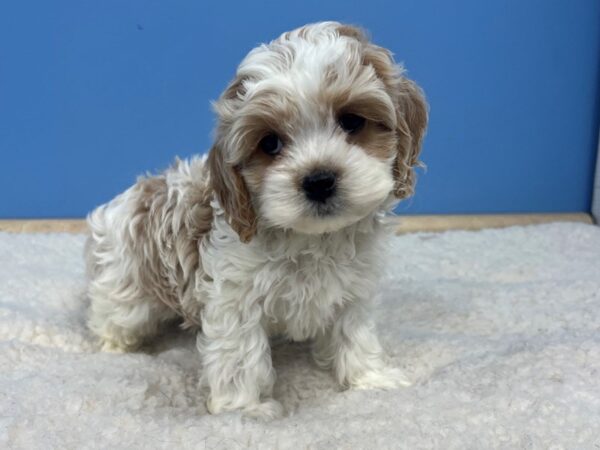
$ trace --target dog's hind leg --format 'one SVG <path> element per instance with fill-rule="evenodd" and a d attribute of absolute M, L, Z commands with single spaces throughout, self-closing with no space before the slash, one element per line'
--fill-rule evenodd
<path fill-rule="evenodd" d="M 91 300 L 88 325 L 92 332 L 100 338 L 103 350 L 112 351 L 129 351 L 134 350 L 144 343 L 153 338 L 159 331 L 162 325 L 176 318 L 177 314 L 170 308 L 158 300 L 151 297 L 142 295 L 133 288 L 133 292 L 117 291 L 112 287 L 108 290 L 97 281 L 92 281 L 88 293 Z"/>

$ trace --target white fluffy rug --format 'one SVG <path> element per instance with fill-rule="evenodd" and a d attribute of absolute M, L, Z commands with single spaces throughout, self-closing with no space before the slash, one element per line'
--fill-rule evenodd
<path fill-rule="evenodd" d="M 172 448 L 411 448 L 600 448 L 600 227 L 580 224 L 552 224 L 499 230 L 408 235 L 391 240 L 392 271 L 382 282 L 383 299 L 377 314 L 380 332 L 395 361 L 416 382 L 412 387 L 391 391 L 338 391 L 328 373 L 318 370 L 311 362 L 303 345 L 279 344 L 273 354 L 278 376 L 275 395 L 289 411 L 287 418 L 268 424 L 245 420 L 236 414 L 208 416 L 202 395 L 197 389 L 198 363 L 191 337 L 174 331 L 146 353 L 120 355 L 99 353 L 84 324 L 85 308 L 81 235 L 0 234 L 0 448 Z"/>

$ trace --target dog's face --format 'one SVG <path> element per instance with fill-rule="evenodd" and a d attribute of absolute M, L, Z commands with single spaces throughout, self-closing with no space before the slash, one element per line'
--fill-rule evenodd
<path fill-rule="evenodd" d="M 388 51 L 370 43 L 358 29 L 331 22 L 307 26 L 285 34 L 271 43 L 254 49 L 239 66 L 235 79 L 215 104 L 219 120 L 215 144 L 209 158 L 212 185 L 231 225 L 243 241 L 249 241 L 254 234 L 259 220 L 267 227 L 278 227 L 311 234 L 331 232 L 352 224 L 371 213 L 392 197 L 403 198 L 411 194 L 414 182 L 413 168 L 416 164 L 427 119 L 426 105 L 420 89 L 411 81 L 405 78 Z"/>

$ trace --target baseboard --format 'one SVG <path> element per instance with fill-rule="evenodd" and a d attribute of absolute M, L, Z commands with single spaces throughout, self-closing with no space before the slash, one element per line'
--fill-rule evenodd
<path fill-rule="evenodd" d="M 583 213 L 555 213 L 551 214 L 500 214 L 478 215 L 414 215 L 402 216 L 392 219 L 398 223 L 397 232 L 401 234 L 413 232 L 424 231 L 436 232 L 456 229 L 475 230 L 486 228 L 500 228 L 518 225 L 528 225 L 553 222 L 578 222 L 592 224 L 593 220 L 589 214 Z M 48 233 L 52 232 L 83 233 L 86 229 L 85 221 L 81 219 L 37 219 L 33 220 L 0 220 L 0 231 L 23 233 Z"/>
<path fill-rule="evenodd" d="M 84 233 L 86 229 L 85 219 L 32 219 L 28 220 L 14 219 L 9 219 L 7 220 L 0 220 L 0 231 L 20 233 L 55 233 L 59 232 L 72 233 Z"/>
<path fill-rule="evenodd" d="M 502 228 L 510 226 L 527 225 L 556 222 L 578 222 L 592 224 L 594 223 L 591 215 L 586 213 L 549 213 L 547 214 L 497 214 L 475 215 L 424 215 L 402 216 L 398 218 L 399 223 L 397 229 L 398 234 L 422 231 L 428 231 L 435 232 L 460 229 L 465 230 L 477 230 L 487 228 Z"/>

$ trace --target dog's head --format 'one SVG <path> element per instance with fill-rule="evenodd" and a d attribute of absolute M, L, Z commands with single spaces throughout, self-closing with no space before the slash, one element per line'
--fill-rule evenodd
<path fill-rule="evenodd" d="M 275 41 L 252 50 L 239 66 L 236 77 L 214 105 L 219 121 L 214 145 L 209 156 L 211 183 L 232 227 L 246 243 L 255 234 L 258 220 L 266 226 L 284 228 L 311 234 L 331 232 L 349 225 L 370 214 L 392 197 L 401 199 L 413 194 L 414 173 L 427 120 L 427 108 L 421 89 L 403 75 L 402 68 L 395 64 L 390 52 L 369 42 L 359 29 L 333 22 L 325 22 L 306 26 L 284 34 Z"/>

